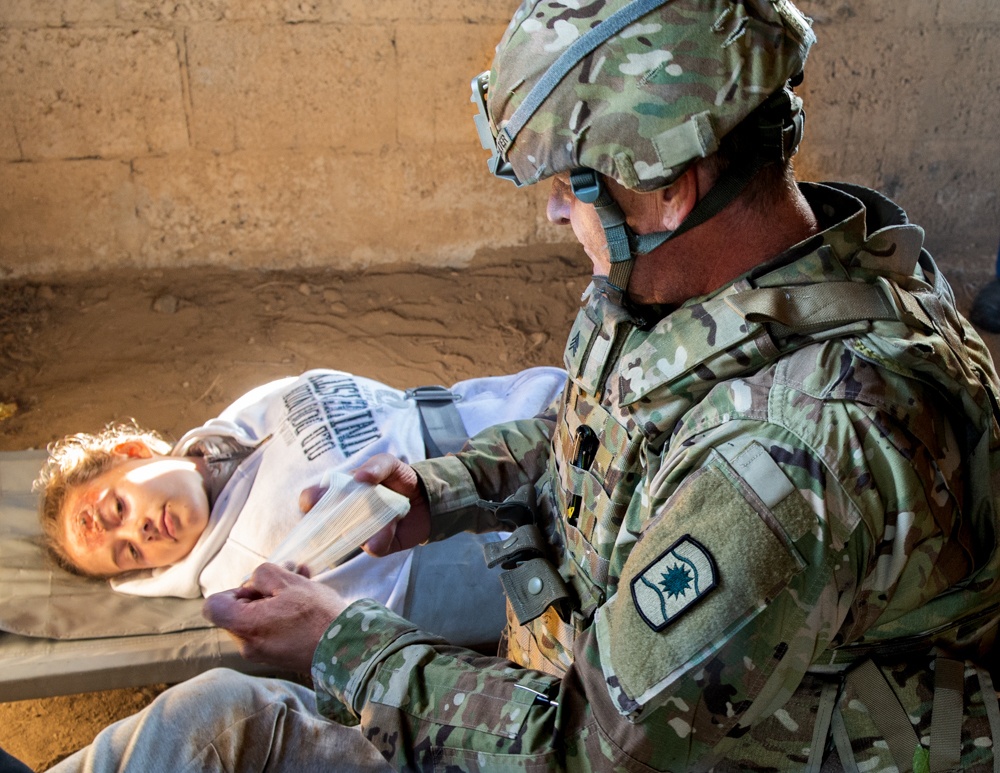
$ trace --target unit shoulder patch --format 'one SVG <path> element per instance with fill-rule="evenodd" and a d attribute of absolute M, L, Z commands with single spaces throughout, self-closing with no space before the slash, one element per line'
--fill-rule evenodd
<path fill-rule="evenodd" d="M 681 615 L 718 586 L 718 574 L 716 564 L 711 552 L 688 534 L 680 538 L 643 569 L 630 583 L 632 597 L 639 615 L 651 629 L 658 632 L 663 630 Z"/>

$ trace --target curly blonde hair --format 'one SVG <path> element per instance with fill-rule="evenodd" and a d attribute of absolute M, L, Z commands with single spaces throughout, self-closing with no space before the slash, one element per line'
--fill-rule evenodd
<path fill-rule="evenodd" d="M 33 490 L 41 493 L 40 518 L 44 547 L 57 565 L 77 575 L 92 576 L 73 563 L 63 543 L 64 525 L 64 506 L 69 493 L 76 488 L 89 482 L 124 461 L 124 457 L 114 452 L 120 445 L 131 442 L 142 442 L 154 453 L 167 455 L 172 447 L 157 432 L 141 428 L 134 421 L 130 423 L 110 424 L 97 433 L 79 433 L 70 435 L 52 443 L 47 447 L 48 457 L 33 485 Z"/>

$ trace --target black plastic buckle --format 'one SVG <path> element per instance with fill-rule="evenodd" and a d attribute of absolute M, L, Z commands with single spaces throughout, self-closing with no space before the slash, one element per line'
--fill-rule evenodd
<path fill-rule="evenodd" d="M 597 172 L 591 169 L 581 167 L 571 171 L 570 176 L 570 181 L 571 189 L 575 197 L 582 202 L 592 204 L 598 199 L 601 193 L 601 184 Z"/>
<path fill-rule="evenodd" d="M 417 402 L 459 402 L 462 396 L 442 386 L 434 385 L 428 385 L 407 389 L 404 393 L 404 398 L 409 399 L 413 399 Z"/>

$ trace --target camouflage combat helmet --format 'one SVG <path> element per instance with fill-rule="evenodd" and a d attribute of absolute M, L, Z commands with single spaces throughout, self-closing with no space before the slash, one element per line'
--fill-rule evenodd
<path fill-rule="evenodd" d="M 665 240 L 708 219 L 736 197 L 762 165 L 794 154 L 802 132 L 801 100 L 787 86 L 801 72 L 814 36 L 808 21 L 788 0 L 523 0 L 500 43 L 491 70 L 473 79 L 473 99 L 481 109 L 475 121 L 485 148 L 491 151 L 490 171 L 521 186 L 569 171 L 575 195 L 599 208 L 611 250 L 612 284 L 624 290 L 634 256 L 650 251 Z M 599 181 L 603 174 L 629 189 L 645 192 L 669 186 L 696 160 L 714 154 L 721 138 L 745 121 L 759 128 L 758 156 L 733 164 L 677 231 L 637 237 L 624 223 L 624 216 Z"/>

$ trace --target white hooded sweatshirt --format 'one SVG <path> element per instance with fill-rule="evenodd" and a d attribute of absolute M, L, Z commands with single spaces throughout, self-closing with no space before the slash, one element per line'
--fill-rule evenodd
<path fill-rule="evenodd" d="M 173 455 L 205 455 L 216 478 L 210 484 L 211 511 L 209 524 L 190 554 L 174 565 L 112 581 L 117 591 L 144 596 L 204 597 L 239 585 L 278 545 L 300 519 L 299 493 L 319 483 L 328 469 L 345 473 L 376 453 L 388 452 L 409 463 L 426 458 L 418 407 L 404 392 L 366 378 L 335 370 L 312 370 L 298 377 L 280 379 L 249 391 L 213 419 L 185 434 L 172 450 Z M 450 390 L 460 396 L 456 406 L 470 436 L 493 424 L 539 415 L 561 394 L 566 373 L 558 368 L 541 367 L 506 376 L 472 379 L 455 384 Z M 402 614 L 414 551 L 405 551 L 377 559 L 362 554 L 317 578 L 353 598 L 371 598 Z M 480 546 L 497 535 L 464 535 L 450 548 L 446 561 L 486 571 Z"/>

